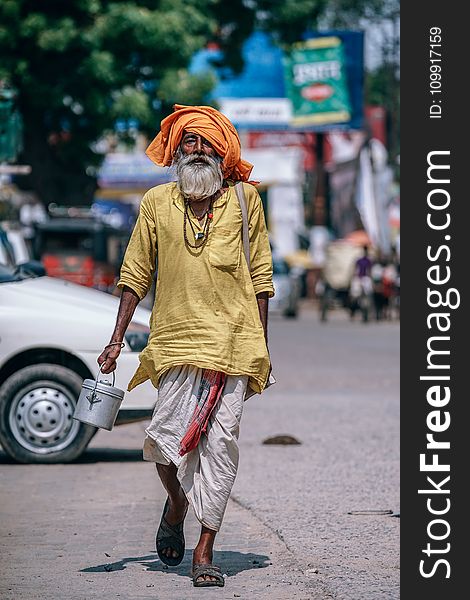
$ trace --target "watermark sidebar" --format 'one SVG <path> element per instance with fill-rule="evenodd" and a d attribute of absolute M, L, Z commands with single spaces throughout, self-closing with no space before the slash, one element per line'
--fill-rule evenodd
<path fill-rule="evenodd" d="M 469 97 L 466 72 L 468 28 L 456 3 L 431 0 L 423 4 L 401 3 L 401 148 L 400 165 L 401 199 L 401 442 L 401 600 L 456 598 L 461 596 L 457 590 L 466 589 L 467 534 L 470 520 L 466 513 L 470 501 L 465 492 L 468 469 L 470 434 L 467 430 L 470 399 L 467 388 L 467 377 L 470 373 L 470 328 L 467 323 L 470 270 L 470 220 L 466 216 L 470 207 Z"/>

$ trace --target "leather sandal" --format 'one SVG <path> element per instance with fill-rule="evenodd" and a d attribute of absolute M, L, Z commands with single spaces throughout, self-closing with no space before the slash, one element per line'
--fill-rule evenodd
<path fill-rule="evenodd" d="M 220 567 L 214 565 L 208 564 L 194 564 L 192 571 L 193 587 L 213 587 L 215 586 L 222 587 L 226 584 L 223 576 L 222 576 Z M 197 582 L 198 578 L 206 576 L 214 577 L 216 580 L 206 580 L 204 579 Z"/>
<path fill-rule="evenodd" d="M 157 553 L 161 561 L 169 566 L 176 566 L 180 564 L 184 557 L 185 549 L 184 526 L 184 522 L 188 508 L 186 510 L 183 520 L 179 523 L 174 525 L 170 525 L 165 518 L 169 508 L 169 499 L 167 498 L 163 511 L 160 524 L 156 536 L 156 547 Z M 162 551 L 169 548 L 178 553 L 178 557 L 168 556 L 162 553 Z"/>

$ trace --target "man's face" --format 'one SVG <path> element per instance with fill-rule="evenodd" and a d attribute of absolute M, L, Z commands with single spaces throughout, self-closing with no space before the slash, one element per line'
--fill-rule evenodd
<path fill-rule="evenodd" d="M 207 139 L 194 132 L 184 131 L 183 136 L 173 161 L 176 171 L 179 188 L 185 197 L 192 200 L 200 200 L 210 196 L 220 189 L 223 183 L 223 176 L 221 167 L 222 157 L 218 155 L 213 146 Z"/>
<path fill-rule="evenodd" d="M 183 153 L 187 155 L 193 154 L 197 154 L 209 156 L 214 156 L 217 154 L 212 144 L 207 140 L 203 137 L 195 133 L 191 132 L 185 132 L 182 139 L 181 146 Z"/>

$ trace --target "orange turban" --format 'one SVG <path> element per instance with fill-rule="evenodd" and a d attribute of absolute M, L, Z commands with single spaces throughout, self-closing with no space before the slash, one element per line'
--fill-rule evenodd
<path fill-rule="evenodd" d="M 148 147 L 146 153 L 151 160 L 159 166 L 171 166 L 174 155 L 182 139 L 184 130 L 199 134 L 206 139 L 213 145 L 215 150 L 223 159 L 221 167 L 224 178 L 236 181 L 247 181 L 253 168 L 251 164 L 241 159 L 241 146 L 239 137 L 232 123 L 220 111 L 208 106 L 187 106 L 175 104 L 173 113 L 161 121 L 161 130 Z"/>

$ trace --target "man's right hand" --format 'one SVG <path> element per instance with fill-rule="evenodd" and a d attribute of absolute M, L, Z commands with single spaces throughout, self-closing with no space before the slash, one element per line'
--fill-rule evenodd
<path fill-rule="evenodd" d="M 106 346 L 103 351 L 98 358 L 97 361 L 103 374 L 108 374 L 114 371 L 117 366 L 116 362 L 121 352 L 121 344 L 116 344 L 114 345 Z"/>

